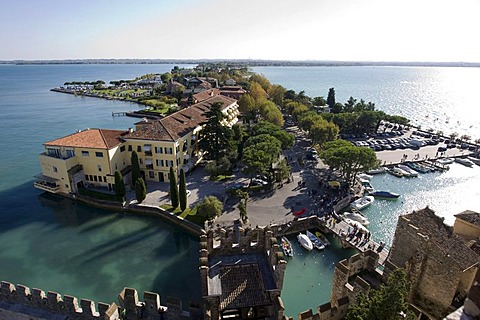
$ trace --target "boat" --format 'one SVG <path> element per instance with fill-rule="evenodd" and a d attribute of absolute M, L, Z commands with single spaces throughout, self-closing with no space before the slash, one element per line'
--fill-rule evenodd
<path fill-rule="evenodd" d="M 359 222 L 363 225 L 369 225 L 370 223 L 368 220 L 364 215 L 357 211 L 352 211 L 354 212 L 346 212 L 342 215 L 346 218 Z"/>
<path fill-rule="evenodd" d="M 387 170 L 388 173 L 397 177 L 401 177 L 399 178 L 403 177 L 403 174 L 394 170 L 392 169 L 394 168 L 391 168 Z"/>
<path fill-rule="evenodd" d="M 320 241 L 326 246 L 329 246 L 330 245 L 330 241 L 328 240 L 324 234 L 319 231 L 316 231 L 315 234 Z"/>
<path fill-rule="evenodd" d="M 396 199 L 400 196 L 399 194 L 387 191 L 375 191 L 368 194 L 374 197 L 386 199 Z"/>
<path fill-rule="evenodd" d="M 313 245 L 311 241 L 305 234 L 301 233 L 300 232 L 297 236 L 297 239 L 301 246 L 310 251 L 313 249 Z"/>
<path fill-rule="evenodd" d="M 418 176 L 418 174 L 415 170 L 415 174 L 413 174 L 409 171 L 412 170 L 406 166 L 402 165 L 398 165 L 394 167 L 393 170 L 399 173 L 403 176 L 408 177 L 413 177 Z M 410 169 L 408 170 L 404 169 L 406 168 Z M 414 171 L 413 169 L 412 171 Z"/>
<path fill-rule="evenodd" d="M 436 162 L 442 165 L 445 165 L 450 164 L 454 162 L 454 159 L 452 158 L 440 158 L 435 160 Z"/>
<path fill-rule="evenodd" d="M 370 196 L 366 195 L 368 196 L 363 196 L 363 197 L 356 200 L 350 204 L 350 207 L 354 209 L 360 210 L 363 209 L 373 203 L 374 199 L 374 197 L 372 196 Z"/>
<path fill-rule="evenodd" d="M 467 159 L 473 162 L 474 164 L 479 165 L 480 165 L 480 159 L 478 158 L 476 158 L 472 156 L 468 156 Z"/>
<path fill-rule="evenodd" d="M 372 175 L 376 174 L 380 174 L 386 172 L 387 169 L 384 167 L 377 167 L 379 168 L 372 169 L 368 171 L 367 170 L 367 174 Z"/>
<path fill-rule="evenodd" d="M 362 180 L 362 179 L 365 180 L 371 180 L 369 179 L 373 178 L 373 176 L 365 173 L 361 173 L 357 175 L 358 178 Z"/>
<path fill-rule="evenodd" d="M 418 172 L 415 170 L 404 164 L 399 164 L 397 167 L 405 171 L 409 174 L 410 177 L 416 177 L 418 176 Z"/>
<path fill-rule="evenodd" d="M 285 255 L 285 256 L 289 257 L 293 257 L 293 248 L 289 240 L 284 236 L 281 239 L 281 246 L 283 251 Z"/>
<path fill-rule="evenodd" d="M 466 158 L 455 158 L 455 162 L 459 163 L 468 167 L 471 167 L 475 164 L 472 161 Z"/>
<path fill-rule="evenodd" d="M 421 163 L 408 162 L 404 164 L 414 170 L 421 173 L 426 173 L 431 172 L 431 169 L 420 164 Z"/>
<path fill-rule="evenodd" d="M 351 226 L 354 227 L 356 226 L 358 230 L 362 230 L 365 233 L 369 232 L 368 231 L 368 229 L 363 225 L 360 222 L 352 220 L 348 218 L 344 218 L 344 221 Z"/>
<path fill-rule="evenodd" d="M 313 245 L 316 249 L 321 250 L 325 249 L 325 246 L 318 237 L 309 231 L 307 229 L 306 234 L 308 238 L 309 238 Z"/>
<path fill-rule="evenodd" d="M 370 181 L 364 179 L 360 179 L 360 182 L 361 184 L 367 192 L 371 192 L 375 190 L 371 184 Z"/>

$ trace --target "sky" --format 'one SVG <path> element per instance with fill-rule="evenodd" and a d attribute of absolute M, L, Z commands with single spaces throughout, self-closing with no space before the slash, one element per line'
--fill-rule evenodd
<path fill-rule="evenodd" d="M 137 59 L 246 59 L 291 60 L 468 62 L 480 62 L 480 42 L 477 35 L 480 30 L 480 0 L 242 0 L 238 1 L 224 0 L 84 0 L 80 1 L 38 0 L 0 0 L 0 60 L 139 58 Z"/>

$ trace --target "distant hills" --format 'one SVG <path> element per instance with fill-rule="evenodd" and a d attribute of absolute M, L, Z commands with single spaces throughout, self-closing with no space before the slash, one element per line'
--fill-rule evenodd
<path fill-rule="evenodd" d="M 69 59 L 67 60 L 0 60 L 0 64 L 32 65 L 53 64 L 205 64 L 205 63 L 234 65 L 255 67 L 253 66 L 414 66 L 469 67 L 480 67 L 480 62 L 406 62 L 384 61 L 341 61 L 325 60 L 321 61 L 311 60 L 300 61 L 280 60 L 266 60 L 244 59 L 152 59 Z"/>

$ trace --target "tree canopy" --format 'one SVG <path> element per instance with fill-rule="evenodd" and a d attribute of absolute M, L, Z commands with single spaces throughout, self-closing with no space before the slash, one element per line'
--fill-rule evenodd
<path fill-rule="evenodd" d="M 116 171 L 115 174 L 115 184 L 114 186 L 115 194 L 119 196 L 124 197 L 126 193 L 126 190 L 122 175 L 120 172 L 121 171 Z"/>
<path fill-rule="evenodd" d="M 328 92 L 327 101 L 326 101 L 328 106 L 331 108 L 333 108 L 336 102 L 335 99 L 335 90 L 334 88 L 330 88 Z"/>
<path fill-rule="evenodd" d="M 135 152 L 137 151 L 133 151 L 131 155 L 131 175 L 132 179 L 131 183 L 134 188 L 136 184 L 136 182 L 137 180 L 142 177 L 141 174 L 138 157 L 138 154 Z"/>
<path fill-rule="evenodd" d="M 183 212 L 186 209 L 187 205 L 187 195 L 186 182 L 185 173 L 183 169 L 180 170 L 179 190 L 179 200 L 180 208 Z"/>
<path fill-rule="evenodd" d="M 281 148 L 281 142 L 274 137 L 268 134 L 260 134 L 251 137 L 245 142 L 245 146 L 243 152 L 243 161 L 245 164 L 244 172 L 252 175 L 267 172 L 273 162 L 277 161 Z"/>
<path fill-rule="evenodd" d="M 135 186 L 135 192 L 136 198 L 138 202 L 139 203 L 143 202 L 143 201 L 146 197 L 146 192 L 147 192 L 145 183 L 143 179 L 144 178 L 140 178 L 136 181 Z"/>
<path fill-rule="evenodd" d="M 223 125 L 222 121 L 226 118 L 222 111 L 222 103 L 213 103 L 209 111 L 205 113 L 207 120 L 202 123 L 203 127 L 199 141 L 199 147 L 205 151 L 205 158 L 211 160 L 217 160 L 226 155 L 232 133 L 232 129 Z"/>
<path fill-rule="evenodd" d="M 279 126 L 269 122 L 265 121 L 261 121 L 254 126 L 251 131 L 251 136 L 255 136 L 263 134 L 267 134 L 273 136 L 281 142 L 281 149 L 284 150 L 288 149 L 292 147 L 295 139 L 293 135 L 288 133 L 280 128 Z"/>
<path fill-rule="evenodd" d="M 213 219 L 221 214 L 223 210 L 223 205 L 221 201 L 219 200 L 214 196 L 209 196 L 204 198 L 196 205 L 197 213 L 197 214 L 204 217 L 209 220 Z"/>
<path fill-rule="evenodd" d="M 169 176 L 170 186 L 170 190 L 169 190 L 171 202 L 173 208 L 177 208 L 179 204 L 179 193 L 177 183 L 177 177 L 173 167 L 170 167 Z"/>

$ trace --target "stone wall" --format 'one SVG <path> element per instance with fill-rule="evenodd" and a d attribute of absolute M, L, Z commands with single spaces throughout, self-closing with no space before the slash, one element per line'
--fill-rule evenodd
<path fill-rule="evenodd" d="M 139 301 L 137 290 L 125 287 L 119 295 L 119 305 L 114 303 L 106 304 L 101 302 L 96 305 L 93 301 L 86 299 L 81 299 L 68 295 L 62 297 L 59 293 L 51 291 L 46 292 L 35 288 L 31 289 L 23 285 L 15 285 L 2 280 L 0 290 L 0 315 L 6 315 L 8 319 L 59 319 L 88 320 L 103 319 L 101 320 L 140 319 L 155 320 L 202 319 L 202 311 L 191 306 L 190 312 L 183 311 L 181 301 L 174 298 L 168 298 L 165 306 L 161 306 L 160 297 L 157 293 L 144 292 L 143 301 Z"/>

